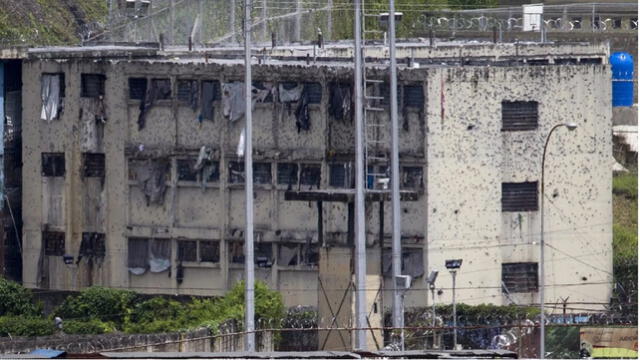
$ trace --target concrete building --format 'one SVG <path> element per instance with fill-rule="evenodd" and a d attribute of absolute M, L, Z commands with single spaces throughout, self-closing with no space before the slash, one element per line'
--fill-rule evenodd
<path fill-rule="evenodd" d="M 29 49 L 22 58 L 22 236 L 23 282 L 26 287 L 68 290 L 98 285 L 162 294 L 221 295 L 243 277 L 244 175 L 238 149 L 244 124 L 237 83 L 243 80 L 243 63 L 237 49 L 208 49 L 197 51 L 119 46 Z M 400 146 L 402 201 L 403 272 L 415 276 L 406 306 L 425 306 L 429 297 L 424 274 L 439 269 L 437 303 L 451 302 L 451 280 L 444 268 L 445 259 L 461 258 L 465 261 L 458 274 L 457 300 L 469 304 L 537 304 L 541 196 L 540 187 L 542 150 L 549 130 L 558 123 L 577 122 L 574 133 L 559 128 L 550 139 L 545 175 L 546 303 L 555 304 L 566 297 L 581 308 L 597 310 L 609 301 L 612 286 L 611 199 L 611 79 L 606 44 L 487 44 L 441 43 L 433 47 L 418 43 L 399 46 L 399 70 Z M 254 153 L 256 277 L 282 292 L 286 306 L 305 305 L 317 307 L 327 315 L 336 315 L 342 299 L 350 309 L 354 135 L 351 95 L 353 70 L 351 46 L 335 44 L 320 50 L 305 46 L 257 51 L 254 67 Z M 390 203 L 372 174 L 366 212 L 370 304 L 373 316 L 390 305 Z M 380 126 L 366 135 L 377 142 L 368 151 L 384 159 L 388 150 L 388 114 L 385 110 L 366 120 Z M 367 46 L 367 78 L 386 79 L 385 46 Z M 370 105 L 388 109 L 388 86 L 382 81 L 366 90 L 383 98 Z M 385 174 L 386 160 L 369 160 L 373 170 Z"/>

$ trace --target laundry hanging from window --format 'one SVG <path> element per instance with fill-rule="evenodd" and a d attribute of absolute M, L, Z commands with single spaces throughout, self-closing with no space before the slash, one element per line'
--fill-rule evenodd
<path fill-rule="evenodd" d="M 41 116 L 41 120 L 51 121 L 58 118 L 63 109 L 64 87 L 64 76 L 61 74 L 42 74 L 41 83 L 41 97 L 42 103 Z"/>
<path fill-rule="evenodd" d="M 332 116 L 335 120 L 342 121 L 351 120 L 352 104 L 351 87 L 348 85 L 333 83 L 329 87 L 330 92 L 329 107 L 328 111 L 330 116 Z"/>
<path fill-rule="evenodd" d="M 217 171 L 218 169 L 217 163 L 213 161 L 214 152 L 210 147 L 206 146 L 202 146 L 199 153 L 196 163 L 193 168 L 197 175 L 197 180 L 201 185 L 203 191 L 207 182 Z"/>
<path fill-rule="evenodd" d="M 140 130 L 144 129 L 146 122 L 146 115 L 149 110 L 155 103 L 158 100 L 170 99 L 171 95 L 171 81 L 168 79 L 153 79 L 151 82 L 151 85 L 147 90 L 144 97 L 140 102 L 140 111 L 138 119 L 138 129 Z"/>
<path fill-rule="evenodd" d="M 157 205 L 162 205 L 164 201 L 164 196 L 167 188 L 166 183 L 167 176 L 170 170 L 170 164 L 168 160 L 164 159 L 149 159 L 136 164 L 134 171 L 136 179 L 145 197 L 147 206 L 152 204 Z"/>
<path fill-rule="evenodd" d="M 223 115 L 233 122 L 237 121 L 244 116 L 245 112 L 245 90 L 244 92 L 245 84 L 242 82 L 235 82 L 231 83 L 226 83 L 222 85 Z M 264 85 L 265 89 L 259 89 L 252 86 L 252 110 L 257 102 L 264 102 L 267 97 L 273 90 L 271 84 L 265 83 Z"/>
<path fill-rule="evenodd" d="M 171 265 L 171 239 L 151 239 L 149 245 L 149 268 L 150 272 L 156 273 L 165 271 L 169 269 Z"/>

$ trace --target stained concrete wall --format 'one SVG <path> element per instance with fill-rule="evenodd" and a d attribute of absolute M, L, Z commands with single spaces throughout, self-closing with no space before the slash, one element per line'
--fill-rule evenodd
<path fill-rule="evenodd" d="M 243 276 L 242 265 L 233 263 L 228 255 L 231 242 L 242 241 L 244 189 L 240 184 L 229 184 L 229 162 L 238 160 L 235 152 L 243 121 L 231 122 L 223 117 L 221 101 L 215 101 L 215 120 L 199 124 L 192 109 L 174 99 L 158 101 L 148 112 L 145 129 L 138 130 L 139 101 L 128 98 L 128 77 L 171 78 L 174 96 L 178 79 L 218 80 L 222 83 L 241 80 L 244 72 L 238 60 L 184 59 L 128 60 L 81 58 L 64 60 L 26 59 L 23 97 L 25 102 L 23 202 L 25 209 L 24 242 L 25 286 L 76 289 L 94 284 L 135 289 L 147 293 L 221 295 Z M 442 270 L 437 287 L 444 291 L 436 301 L 448 303 L 451 290 L 442 265 L 447 257 L 466 259 L 459 276 L 459 300 L 468 303 L 508 303 L 500 287 L 502 262 L 537 261 L 536 245 L 528 244 L 539 235 L 539 213 L 501 213 L 501 182 L 538 180 L 542 141 L 551 127 L 559 122 L 573 120 L 581 125 L 572 135 L 559 130 L 550 144 L 546 174 L 548 194 L 554 194 L 546 203 L 547 248 L 548 302 L 570 294 L 573 301 L 607 302 L 610 291 L 611 252 L 610 131 L 610 74 L 605 65 L 523 66 L 508 67 L 435 65 L 416 69 L 402 68 L 399 74 L 400 84 L 422 84 L 425 96 L 424 108 L 404 111 L 410 127 L 400 133 L 402 164 L 423 167 L 425 189 L 419 190 L 417 201 L 402 202 L 403 245 L 422 251 L 424 267 Z M 285 186 L 276 184 L 277 162 L 317 163 L 322 167 L 321 188 L 328 188 L 329 163 L 334 159 L 353 159 L 351 123 L 335 122 L 328 114 L 328 83 L 335 81 L 351 82 L 349 64 L 272 63 L 254 66 L 255 81 L 315 81 L 323 85 L 322 103 L 310 105 L 311 130 L 296 132 L 294 115 L 279 103 L 257 104 L 254 119 L 254 161 L 271 162 L 272 184 L 256 184 L 254 194 L 257 243 L 267 242 L 276 257 L 279 242 L 305 244 L 318 242 L 316 203 L 284 201 Z M 59 229 L 66 232 L 66 253 L 77 256 L 87 208 L 86 195 L 90 185 L 80 176 L 82 136 L 80 122 L 80 73 L 106 74 L 106 120 L 100 145 L 106 156 L 106 175 L 100 189 L 98 227 L 106 232 L 106 256 L 100 262 L 65 265 L 60 256 L 43 256 L 41 230 Z M 285 304 L 318 306 L 318 268 L 313 266 L 275 266 L 256 271 L 256 277 L 283 292 Z M 127 268 L 128 237 L 173 238 L 170 271 L 132 275 Z M 130 157 L 169 158 L 171 169 L 163 205 L 146 205 L 137 182 L 129 179 Z M 196 184 L 177 181 L 176 160 L 195 156 L 203 145 L 214 148 L 221 179 L 202 188 Z M 540 103 L 539 129 L 520 133 L 501 133 L 500 105 L 502 100 L 534 100 Z M 40 120 L 40 73 L 65 72 L 67 92 L 62 118 L 49 122 Z M 177 262 L 177 240 L 220 240 L 220 263 Z M 323 204 L 323 239 L 346 245 L 348 224 L 347 204 L 327 202 Z M 368 272 L 374 274 L 381 269 L 377 202 L 367 205 Z M 65 178 L 42 180 L 40 152 L 65 152 L 67 170 Z M 584 56 L 606 59 L 606 47 L 558 47 L 528 50 L 537 57 L 547 50 L 560 57 L 573 56 L 580 48 Z M 406 298 L 407 306 L 425 305 L 428 297 L 424 281 L 418 277 Z M 49 222 L 47 199 L 61 198 L 59 220 Z M 512 55 L 510 50 L 474 48 L 483 59 Z M 385 247 L 390 247 L 390 206 L 385 203 Z M 536 294 L 514 295 L 519 303 L 535 303 Z M 385 70 L 372 68 L 368 76 L 384 80 Z M 388 291 L 383 291 L 385 307 L 391 303 Z M 185 275 L 181 283 L 175 278 L 179 271 Z M 388 278 L 383 288 L 392 288 Z M 41 280 L 48 273 L 48 284 Z"/>

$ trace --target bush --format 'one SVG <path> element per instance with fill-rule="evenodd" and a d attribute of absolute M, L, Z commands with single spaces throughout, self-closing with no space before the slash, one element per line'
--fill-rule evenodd
<path fill-rule="evenodd" d="M 613 177 L 613 193 L 619 195 L 624 195 L 630 198 L 637 198 L 638 194 L 638 186 L 637 182 L 638 176 L 637 171 L 628 173 L 617 175 Z"/>
<path fill-rule="evenodd" d="M 3 316 L 5 317 L 0 317 L 0 336 L 4 337 L 11 336 L 23 336 L 27 337 L 51 335 L 55 333 L 56 329 L 53 321 L 48 319 L 33 317 Z"/>
<path fill-rule="evenodd" d="M 180 302 L 162 297 L 156 297 L 139 303 L 135 305 L 134 310 L 131 316 L 131 322 L 150 322 L 158 320 L 172 319 L 180 316 L 183 311 L 183 306 Z"/>
<path fill-rule="evenodd" d="M 100 287 L 91 287 L 82 291 L 79 295 L 67 297 L 63 303 L 54 310 L 54 316 L 59 316 L 64 320 L 82 320 L 97 319 L 106 322 L 111 322 L 115 323 L 116 327 L 121 327 L 127 320 L 132 311 L 132 307 L 133 303 L 137 296 L 133 291 L 113 289 Z"/>
<path fill-rule="evenodd" d="M 73 320 L 63 322 L 63 332 L 67 334 L 103 334 L 112 332 L 115 330 L 113 324 L 108 323 L 95 319 L 91 319 L 83 321 Z"/>
<path fill-rule="evenodd" d="M 35 317 L 42 314 L 42 305 L 34 303 L 33 295 L 30 290 L 15 282 L 0 278 L 0 316 L 5 316 L 9 315 Z"/>

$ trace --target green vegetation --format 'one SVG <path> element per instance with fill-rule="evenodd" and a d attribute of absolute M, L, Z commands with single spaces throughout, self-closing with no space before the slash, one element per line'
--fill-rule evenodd
<path fill-rule="evenodd" d="M 21 285 L 12 281 L 0 278 L 0 316 L 26 316 L 24 317 L 39 316 L 42 312 L 42 305 L 34 303 L 33 295 L 30 290 L 26 289 Z"/>
<path fill-rule="evenodd" d="M 70 319 L 87 320 L 96 319 L 106 322 L 113 322 L 117 327 L 121 327 L 127 321 L 137 295 L 131 291 L 99 287 L 91 287 L 84 290 L 78 295 L 68 297 L 58 308 L 54 310 L 54 316 L 58 316 L 64 319 Z"/>
<path fill-rule="evenodd" d="M 545 343 L 546 345 L 545 352 L 549 352 L 548 358 L 565 359 L 575 359 L 580 358 L 579 354 L 580 346 L 580 326 L 572 326 L 570 327 L 548 327 L 545 334 Z"/>
<path fill-rule="evenodd" d="M 9 336 L 13 337 L 16 336 L 25 336 L 27 337 L 51 335 L 55 333 L 54 321 L 40 317 L 8 316 L 2 316 L 0 319 L 0 336 L 4 337 Z"/>

